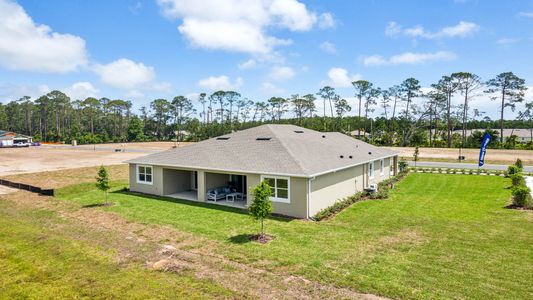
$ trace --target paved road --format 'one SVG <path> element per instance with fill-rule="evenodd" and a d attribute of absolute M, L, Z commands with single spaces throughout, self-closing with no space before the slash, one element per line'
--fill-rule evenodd
<path fill-rule="evenodd" d="M 423 167 L 450 168 L 459 169 L 463 168 L 468 169 L 477 169 L 477 164 L 469 163 L 460 163 L 438 162 L 422 161 L 418 161 L 416 165 L 419 167 Z M 508 166 L 506 165 L 485 164 L 481 169 L 502 170 L 506 170 Z M 524 166 L 524 172 L 533 172 L 533 166 Z M 415 166 L 414 162 L 409 161 L 409 166 Z"/>

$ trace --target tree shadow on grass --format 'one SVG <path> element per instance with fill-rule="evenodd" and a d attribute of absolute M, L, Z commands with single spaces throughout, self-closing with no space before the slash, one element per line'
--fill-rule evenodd
<path fill-rule="evenodd" d="M 147 198 L 155 200 L 160 201 L 175 203 L 190 206 L 216 210 L 235 213 L 243 215 L 248 215 L 248 210 L 245 208 L 241 208 L 221 205 L 212 203 L 200 202 L 193 201 L 174 198 L 162 196 L 158 196 L 123 190 L 112 191 L 111 193 L 121 194 L 126 195 Z M 288 217 L 274 214 L 267 219 L 275 220 L 282 222 L 289 222 L 296 219 Z"/>
<path fill-rule="evenodd" d="M 109 207 L 114 205 L 115 204 L 110 202 L 108 203 L 98 203 L 83 205 L 82 208 L 86 208 L 103 207 Z"/>
<path fill-rule="evenodd" d="M 252 234 L 241 234 L 230 237 L 229 237 L 227 241 L 236 244 L 243 244 L 251 242 L 251 238 Z"/>

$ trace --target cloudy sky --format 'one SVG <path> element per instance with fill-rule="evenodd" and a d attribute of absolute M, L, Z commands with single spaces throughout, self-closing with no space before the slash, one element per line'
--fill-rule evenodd
<path fill-rule="evenodd" d="M 272 96 L 288 96 L 295 93 L 314 93 L 325 84 L 334 86 L 342 96 L 351 99 L 353 93 L 350 82 L 355 79 L 366 79 L 383 88 L 399 83 L 407 77 L 416 77 L 426 87 L 438 80 L 443 74 L 459 71 L 470 71 L 487 80 L 501 72 L 512 71 L 533 86 L 533 1 L 459 0 L 420 1 L 266 0 L 124 0 L 118 1 L 88 0 L 0 0 L 0 102 L 6 102 L 26 95 L 37 96 L 53 89 L 65 91 L 72 99 L 82 99 L 88 96 L 118 98 L 132 101 L 136 109 L 159 97 L 170 99 L 177 95 L 194 95 L 221 89 L 232 89 L 253 100 L 264 100 Z M 498 104 L 481 95 L 472 104 L 493 117 L 497 116 Z M 531 90 L 527 97 L 533 98 Z"/>

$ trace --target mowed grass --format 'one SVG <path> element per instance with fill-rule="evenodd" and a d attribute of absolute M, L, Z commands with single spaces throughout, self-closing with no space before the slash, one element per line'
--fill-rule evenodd
<path fill-rule="evenodd" d="M 398 185 L 388 200 L 377 200 L 357 203 L 329 221 L 315 222 L 296 220 L 271 219 L 266 222 L 266 231 L 276 236 L 275 240 L 265 245 L 247 242 L 246 235 L 258 232 L 258 224 L 241 211 L 223 207 L 119 192 L 124 183 L 116 183 L 109 200 L 116 204 L 111 207 L 101 208 L 124 216 L 129 220 L 152 224 L 169 225 L 182 231 L 192 233 L 215 242 L 214 252 L 235 260 L 275 271 L 301 275 L 309 279 L 390 297 L 421 299 L 426 298 L 463 298 L 484 299 L 488 298 L 533 299 L 533 216 L 531 212 L 506 209 L 510 196 L 510 180 L 493 176 L 430 174 L 411 174 Z M 104 197 L 91 183 L 63 188 L 58 194 L 59 198 L 87 205 L 95 204 Z"/>
<path fill-rule="evenodd" d="M 159 299 L 192 298 L 201 299 L 217 297 L 232 298 L 231 292 L 206 280 L 199 280 L 192 274 L 177 274 L 154 271 L 145 268 L 141 263 L 118 263 L 116 250 L 110 247 L 97 246 L 106 242 L 102 240 L 117 238 L 100 232 L 95 232 L 68 222 L 60 218 L 53 212 L 45 210 L 26 209 L 22 210 L 11 202 L 0 200 L 0 299 Z"/>

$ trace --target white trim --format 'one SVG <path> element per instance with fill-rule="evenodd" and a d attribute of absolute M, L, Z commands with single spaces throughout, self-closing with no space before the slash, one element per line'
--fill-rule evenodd
<path fill-rule="evenodd" d="M 136 182 L 139 184 L 153 185 L 154 177 L 154 170 L 153 166 L 149 165 L 136 165 Z M 139 167 L 150 168 L 151 172 L 150 177 L 151 175 L 151 181 L 141 181 L 139 178 L 140 176 Z M 145 174 L 145 180 L 146 178 L 146 172 Z"/>
<path fill-rule="evenodd" d="M 277 191 L 277 179 L 280 179 L 287 180 L 287 199 L 283 198 L 280 198 L 272 196 L 271 195 L 270 200 L 273 202 L 277 202 L 290 204 L 290 195 L 291 191 L 290 184 L 290 177 L 280 176 L 265 175 L 261 175 L 261 182 L 265 180 L 265 178 L 269 178 L 274 179 L 276 180 L 276 186 L 273 187 L 275 191 Z"/>
<path fill-rule="evenodd" d="M 384 174 L 385 165 L 385 161 L 386 160 L 382 159 L 380 161 L 380 175 L 383 176 Z"/>

